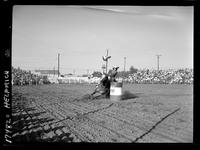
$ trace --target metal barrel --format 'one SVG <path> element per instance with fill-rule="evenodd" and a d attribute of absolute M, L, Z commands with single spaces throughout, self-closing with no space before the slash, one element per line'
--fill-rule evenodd
<path fill-rule="evenodd" d="M 122 84 L 123 86 L 122 82 L 111 82 L 110 93 L 110 100 L 113 101 L 120 101 L 122 96 Z"/>

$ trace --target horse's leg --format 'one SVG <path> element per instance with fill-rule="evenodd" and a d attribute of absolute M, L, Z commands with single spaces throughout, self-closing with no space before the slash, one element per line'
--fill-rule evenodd
<path fill-rule="evenodd" d="M 91 95 L 93 95 L 97 93 L 98 92 L 98 88 L 97 87 Z"/>
<path fill-rule="evenodd" d="M 95 90 L 91 95 L 93 96 L 96 92 Z"/>

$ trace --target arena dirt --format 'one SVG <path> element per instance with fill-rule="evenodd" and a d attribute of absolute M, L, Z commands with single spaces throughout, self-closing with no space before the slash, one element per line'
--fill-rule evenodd
<path fill-rule="evenodd" d="M 178 143 L 193 142 L 193 103 L 192 86 L 186 85 L 124 85 L 123 97 L 121 101 L 115 102 L 105 98 L 91 99 L 89 98 L 89 94 L 94 89 L 94 85 L 68 84 L 55 85 L 27 86 L 14 86 L 12 90 L 12 104 L 13 126 L 13 140 L 15 143 L 32 142 L 89 142 L 132 143 Z"/>

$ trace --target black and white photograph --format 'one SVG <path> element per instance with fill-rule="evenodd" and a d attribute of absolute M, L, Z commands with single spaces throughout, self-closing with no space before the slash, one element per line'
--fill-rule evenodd
<path fill-rule="evenodd" d="M 27 143 L 134 143 L 193 143 L 194 108 L 193 97 L 193 48 L 194 6 L 153 6 L 131 5 L 14 5 L 12 9 L 12 51 L 11 56 L 12 60 L 11 67 L 12 101 L 12 142 L 16 144 Z"/>

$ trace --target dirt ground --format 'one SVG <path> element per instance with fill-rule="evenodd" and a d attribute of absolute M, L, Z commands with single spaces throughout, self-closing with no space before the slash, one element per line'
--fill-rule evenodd
<path fill-rule="evenodd" d="M 193 142 L 193 85 L 162 85 L 156 84 L 152 85 L 136 84 L 129 84 L 123 85 L 123 92 L 127 91 L 136 96 L 126 98 L 120 101 L 112 101 L 109 99 L 98 99 L 90 100 L 85 96 L 93 91 L 96 85 L 82 84 L 53 84 L 51 85 L 13 86 L 12 91 L 12 104 L 13 126 L 13 142 L 17 143 L 30 142 L 86 142 L 133 143 L 189 143 Z"/>

